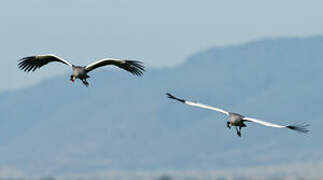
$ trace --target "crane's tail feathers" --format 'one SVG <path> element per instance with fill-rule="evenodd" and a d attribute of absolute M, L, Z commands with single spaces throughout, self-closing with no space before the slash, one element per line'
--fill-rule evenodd
<path fill-rule="evenodd" d="M 307 127 L 310 125 L 306 123 L 294 123 L 294 124 L 286 126 L 288 128 L 292 130 L 294 130 L 300 133 L 308 133 L 309 131 Z"/>
<path fill-rule="evenodd" d="M 185 103 L 185 100 L 184 99 L 180 99 L 176 97 L 169 93 L 167 93 L 165 94 L 169 97 L 167 98 L 174 99 L 183 103 Z"/>

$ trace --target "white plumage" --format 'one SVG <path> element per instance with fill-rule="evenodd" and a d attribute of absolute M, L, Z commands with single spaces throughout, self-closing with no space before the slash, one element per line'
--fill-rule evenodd
<path fill-rule="evenodd" d="M 286 126 L 272 123 L 260 120 L 254 118 L 246 117 L 237 113 L 229 112 L 222 109 L 199 103 L 185 100 L 183 99 L 178 98 L 168 93 L 165 94 L 170 98 L 191 106 L 199 107 L 201 108 L 213 110 L 224 114 L 228 116 L 229 116 L 230 120 L 227 123 L 227 127 L 230 128 L 235 125 L 238 136 L 241 136 L 241 128 L 247 126 L 243 123 L 246 122 L 252 122 L 260 124 L 265 126 L 277 128 L 286 128 L 297 131 L 297 132 L 306 133 L 310 131 L 306 128 L 310 125 L 304 123 L 300 124 L 288 125 Z"/>

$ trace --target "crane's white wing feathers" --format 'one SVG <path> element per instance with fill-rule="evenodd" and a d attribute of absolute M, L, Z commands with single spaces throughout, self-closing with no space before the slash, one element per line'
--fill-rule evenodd
<path fill-rule="evenodd" d="M 66 64 L 71 67 L 74 66 L 69 62 L 60 57 L 53 54 L 48 54 L 46 55 L 40 55 L 37 57 L 54 57 Z"/>
<path fill-rule="evenodd" d="M 244 120 L 256 123 L 261 124 L 265 126 L 273 127 L 278 128 L 286 128 L 286 126 L 275 124 L 268 122 L 262 121 L 254 118 L 244 117 L 243 120 Z"/>
<path fill-rule="evenodd" d="M 202 108 L 207 109 L 213 110 L 218 112 L 223 113 L 229 116 L 229 112 L 226 111 L 221 109 L 217 108 L 207 105 L 202 104 L 200 103 L 189 101 L 182 99 L 176 97 L 169 93 L 167 93 L 165 94 L 169 97 L 168 98 L 174 99 L 188 105 Z"/>
<path fill-rule="evenodd" d="M 145 70 L 145 68 L 143 64 L 143 62 L 135 60 L 126 60 L 110 58 L 106 58 L 97 61 L 85 67 L 85 69 L 88 73 L 89 72 L 97 68 L 109 65 L 113 65 L 125 70 L 137 76 L 141 76 Z"/>
<path fill-rule="evenodd" d="M 293 123 L 295 124 L 285 126 L 271 123 L 259 120 L 254 118 L 244 117 L 243 120 L 244 120 L 257 123 L 266 126 L 278 128 L 286 128 L 296 131 L 300 133 L 308 133 L 309 131 L 309 129 L 307 127 L 310 125 L 306 123 Z"/>
<path fill-rule="evenodd" d="M 102 63 L 102 62 L 111 60 L 114 61 L 121 61 L 121 62 L 125 60 L 113 58 L 103 58 L 105 59 L 101 59 L 86 66 L 85 68 L 88 69 L 92 69 L 92 67 L 97 65 L 98 64 Z"/>
<path fill-rule="evenodd" d="M 192 106 L 200 107 L 201 108 L 213 110 L 218 112 L 223 113 L 227 115 L 229 115 L 229 113 L 227 111 L 214 107 L 207 105 L 202 104 L 200 103 L 189 101 L 185 101 L 185 104 Z"/>

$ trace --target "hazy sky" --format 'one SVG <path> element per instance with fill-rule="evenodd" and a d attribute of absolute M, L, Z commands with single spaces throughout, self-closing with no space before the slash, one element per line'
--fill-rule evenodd
<path fill-rule="evenodd" d="M 58 74 L 67 73 L 69 69 L 63 65 L 53 65 L 31 74 L 22 73 L 16 69 L 17 60 L 21 57 L 38 54 L 53 53 L 69 60 L 76 64 L 85 65 L 99 58 L 108 57 L 117 57 L 143 60 L 150 67 L 170 66 L 183 62 L 187 56 L 206 48 L 217 46 L 223 46 L 241 43 L 261 38 L 282 37 L 288 37 L 295 36 L 300 37 L 323 34 L 323 1 L 315 0 L 308 1 L 294 0 L 272 0 L 268 1 L 250 0 L 239 1 L 235 0 L 221 0 L 178 1 L 170 0 L 157 1 L 139 0 L 108 0 L 102 1 L 68 0 L 30 0 L 26 1 L 10 0 L 1 0 L 0 5 L 0 45 L 2 56 L 0 63 L 3 67 L 0 73 L 1 80 L 0 91 L 24 87 Z"/>

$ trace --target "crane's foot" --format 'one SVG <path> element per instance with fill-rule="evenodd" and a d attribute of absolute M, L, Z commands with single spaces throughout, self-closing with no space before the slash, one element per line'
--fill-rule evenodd
<path fill-rule="evenodd" d="M 89 83 L 85 80 L 82 81 L 85 86 L 88 87 Z"/>
<path fill-rule="evenodd" d="M 241 128 L 240 126 L 238 130 L 238 127 L 236 125 L 236 131 L 238 136 L 240 137 L 241 135 Z"/>

